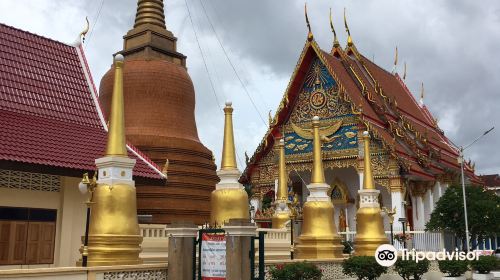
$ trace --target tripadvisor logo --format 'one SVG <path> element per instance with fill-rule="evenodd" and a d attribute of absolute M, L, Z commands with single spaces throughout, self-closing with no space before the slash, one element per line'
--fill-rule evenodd
<path fill-rule="evenodd" d="M 378 264 L 382 266 L 387 267 L 392 266 L 397 260 L 397 251 L 395 247 L 389 244 L 383 244 L 378 247 L 375 253 L 375 258 Z"/>
<path fill-rule="evenodd" d="M 479 259 L 480 251 L 476 250 L 469 252 L 459 252 L 457 248 L 455 251 L 449 252 L 444 250 L 437 252 L 419 252 L 414 249 L 410 250 L 405 249 L 399 250 L 399 254 L 402 260 L 412 260 L 417 263 L 425 259 L 432 261 L 435 260 L 468 260 L 470 261 Z M 398 253 L 397 249 L 393 246 L 389 244 L 383 244 L 378 247 L 375 253 L 375 258 L 378 264 L 382 266 L 388 267 L 393 265 L 397 261 Z"/>

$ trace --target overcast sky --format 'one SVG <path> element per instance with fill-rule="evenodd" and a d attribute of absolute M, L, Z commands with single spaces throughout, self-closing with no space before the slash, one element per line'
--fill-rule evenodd
<path fill-rule="evenodd" d="M 309 1 L 308 6 L 310 20 L 315 38 L 323 49 L 331 50 L 332 34 L 329 27 L 328 10 L 332 6 L 334 21 L 341 44 L 346 45 L 342 16 L 343 8 L 346 7 L 351 34 L 358 50 L 384 68 L 390 70 L 394 59 L 394 48 L 398 45 L 401 74 L 403 60 L 408 64 L 407 86 L 418 99 L 421 81 L 425 86 L 425 103 L 438 120 L 440 126 L 451 140 L 459 145 L 465 145 L 494 125 L 497 129 L 466 151 L 466 156 L 476 162 L 478 174 L 500 173 L 500 58 L 500 1 L 493 0 L 475 1 L 433 1 L 386 0 L 370 1 L 338 0 L 334 1 Z M 245 151 L 251 156 L 266 130 L 268 110 L 276 110 L 288 83 L 306 39 L 307 31 L 304 18 L 303 1 L 279 0 L 186 0 L 215 88 L 215 95 L 212 90 L 188 13 L 185 0 L 165 0 L 167 28 L 178 37 L 178 51 L 186 55 L 188 70 L 194 83 L 197 101 L 196 112 L 198 130 L 202 142 L 214 152 L 219 163 L 222 142 L 223 114 L 220 109 L 226 99 L 233 100 L 235 134 L 241 170 Z M 92 26 L 85 45 L 86 53 L 96 85 L 112 63 L 112 54 L 122 49 L 122 36 L 133 26 L 137 0 L 0 0 L 0 22 L 67 43 L 73 42 L 83 27 L 85 16 L 89 17 Z M 218 43 L 210 24 L 211 22 L 241 80 L 255 104 L 253 105 Z"/>

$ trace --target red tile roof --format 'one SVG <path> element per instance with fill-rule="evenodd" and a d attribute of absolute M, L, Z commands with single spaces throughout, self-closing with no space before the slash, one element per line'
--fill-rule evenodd
<path fill-rule="evenodd" d="M 344 88 L 349 100 L 358 108 L 362 109 L 361 116 L 366 125 L 370 125 L 370 129 L 392 150 L 392 155 L 403 160 L 409 165 L 409 174 L 421 177 L 425 180 L 432 179 L 436 175 L 445 173 L 449 168 L 456 171 L 460 168 L 457 161 L 458 151 L 449 141 L 437 125 L 427 107 L 419 105 L 404 83 L 397 74 L 392 74 L 370 61 L 356 51 L 355 47 L 346 51 L 339 49 L 333 54 L 323 51 L 313 41 L 307 44 L 302 54 L 303 60 L 299 61 L 296 71 L 297 75 L 293 77 L 289 87 L 285 93 L 288 101 L 286 106 L 280 107 L 276 115 L 275 125 L 270 129 L 252 157 L 242 177 L 242 181 L 248 180 L 260 160 L 271 148 L 274 143 L 272 136 L 279 134 L 279 128 L 288 118 L 299 90 L 297 84 L 302 81 L 304 69 L 310 62 L 312 56 L 319 56 L 340 86 Z M 396 136 L 391 126 L 399 126 L 403 118 L 409 123 L 415 137 Z M 465 172 L 476 182 L 478 181 L 472 167 L 465 165 Z M 416 138 L 417 133 L 424 137 L 425 141 L 417 142 Z"/>
<path fill-rule="evenodd" d="M 485 186 L 488 187 L 500 187 L 500 175 L 498 174 L 492 174 L 488 175 L 482 175 L 478 177 L 483 181 Z"/>
<path fill-rule="evenodd" d="M 95 170 L 94 160 L 104 155 L 107 137 L 106 127 L 97 100 L 95 88 L 82 50 L 59 42 L 1 24 L 0 26 L 0 160 L 83 170 Z M 138 160 L 134 169 L 134 176 L 157 179 L 163 179 L 158 166 L 129 144 L 129 157 Z"/>

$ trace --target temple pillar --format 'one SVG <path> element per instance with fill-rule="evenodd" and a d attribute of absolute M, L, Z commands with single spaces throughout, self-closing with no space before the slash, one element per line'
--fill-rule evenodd
<path fill-rule="evenodd" d="M 252 223 L 244 219 L 230 219 L 229 222 L 224 225 L 224 229 L 226 233 L 226 280 L 250 280 L 250 251 L 251 237 L 255 236 L 257 227 Z"/>
<path fill-rule="evenodd" d="M 434 208 L 433 197 L 433 192 L 432 188 L 428 188 L 424 195 L 424 222 L 425 224 L 428 220 L 429 221 L 431 213 L 432 213 Z"/>
<path fill-rule="evenodd" d="M 170 279 L 185 280 L 191 280 L 193 276 L 193 261 L 191 261 L 193 257 L 193 252 L 195 248 L 194 241 L 198 231 L 198 227 L 192 223 L 174 223 L 167 226 L 167 233 L 169 237 L 168 257 L 169 269 L 168 273 Z"/>
<path fill-rule="evenodd" d="M 413 198 L 414 199 L 413 203 L 414 215 L 414 230 L 422 230 L 425 226 L 425 220 L 424 216 L 425 214 L 423 197 L 422 195 L 418 195 Z"/>
<path fill-rule="evenodd" d="M 403 195 L 401 191 L 402 190 L 395 190 L 391 188 L 391 206 L 393 210 L 395 208 L 396 212 L 394 215 L 394 229 L 400 228 L 399 218 L 403 218 L 406 216 L 404 212 L 403 201 Z"/>

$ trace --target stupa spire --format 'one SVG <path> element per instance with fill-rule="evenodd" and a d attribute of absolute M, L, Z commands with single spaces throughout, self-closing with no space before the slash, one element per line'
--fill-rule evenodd
<path fill-rule="evenodd" d="M 277 147 L 277 151 L 279 154 L 279 160 L 278 167 L 279 171 L 278 182 L 278 186 L 276 196 L 275 206 L 276 206 L 274 214 L 272 218 L 272 227 L 276 229 L 285 228 L 287 223 L 290 219 L 290 210 L 288 206 L 288 175 L 286 171 L 285 152 L 285 143 L 283 138 L 280 138 Z"/>
<path fill-rule="evenodd" d="M 227 100 L 224 110 L 225 116 L 224 135 L 222 156 L 221 169 L 224 170 L 233 170 L 237 169 L 234 140 L 233 128 L 232 117 L 233 108 L 231 107 L 232 103 Z"/>
<path fill-rule="evenodd" d="M 163 0 L 139 0 L 137 10 L 134 27 L 135 28 L 145 24 L 151 24 L 156 25 L 165 29 L 166 29 L 165 20 L 164 7 Z"/>
<path fill-rule="evenodd" d="M 311 183 L 321 183 L 319 184 L 325 183 L 325 179 L 323 165 L 321 147 L 321 140 L 319 128 L 319 117 L 315 116 L 312 120 L 313 136 L 313 169 L 312 174 Z"/>
<path fill-rule="evenodd" d="M 375 186 L 373 176 L 371 163 L 370 146 L 370 138 L 369 134 L 366 130 L 364 133 L 363 131 L 364 149 L 364 168 L 363 185 L 363 189 L 375 189 Z"/>
<path fill-rule="evenodd" d="M 279 150 L 279 169 L 278 186 L 277 199 L 286 201 L 287 200 L 288 190 L 288 176 L 286 171 L 285 154 L 285 148 L 284 139 L 280 139 L 278 144 Z"/>
<path fill-rule="evenodd" d="M 374 256 L 376 250 L 380 245 L 390 243 L 385 235 L 385 234 L 380 205 L 378 198 L 380 194 L 379 190 L 375 189 L 375 185 L 372 171 L 370 151 L 370 136 L 368 131 L 363 131 L 364 149 L 364 165 L 363 188 L 358 191 L 359 197 L 359 207 L 356 214 L 357 232 L 356 231 L 355 242 L 356 250 L 355 255 L 360 256 Z"/>
<path fill-rule="evenodd" d="M 123 93 L 123 64 L 124 59 L 123 55 L 119 54 L 115 56 L 114 65 L 115 66 L 114 81 L 113 91 L 111 103 L 111 107 L 109 119 L 108 136 L 106 156 L 127 156 L 126 142 L 125 137 L 124 98 Z"/>

